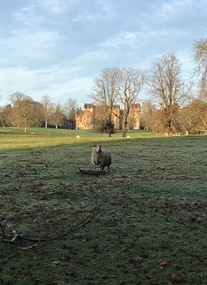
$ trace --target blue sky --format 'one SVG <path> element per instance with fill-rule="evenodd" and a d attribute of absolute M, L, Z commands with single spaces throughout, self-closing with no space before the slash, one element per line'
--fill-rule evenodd
<path fill-rule="evenodd" d="M 6 103 L 10 94 L 18 91 L 30 96 L 35 100 L 40 101 L 44 95 L 48 95 L 54 103 L 64 104 L 68 98 L 76 99 L 79 107 L 82 107 L 84 102 L 91 102 L 89 96 L 93 83 L 93 79 L 99 76 L 103 68 L 116 67 L 134 67 L 144 71 L 148 69 L 153 61 L 160 56 L 170 53 L 175 53 L 182 65 L 185 77 L 189 76 L 193 67 L 193 46 L 196 41 L 207 37 L 206 17 L 207 13 L 207 0 L 171 0 L 166 1 L 156 0 L 57 0 L 0 0 L 0 85 L 1 105 Z"/>

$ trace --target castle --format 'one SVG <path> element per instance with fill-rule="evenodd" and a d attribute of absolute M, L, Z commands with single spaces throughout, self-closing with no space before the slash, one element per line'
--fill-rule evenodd
<path fill-rule="evenodd" d="M 91 130 L 95 129 L 95 124 L 99 110 L 97 105 L 90 103 L 85 103 L 83 109 L 79 109 L 76 114 L 76 129 L 91 129 Z M 140 104 L 132 104 L 130 110 L 128 118 L 128 128 L 131 129 L 140 129 Z M 113 106 L 112 115 L 112 120 L 115 129 L 121 129 L 122 127 L 122 123 L 123 109 L 122 111 L 119 105 L 115 105 Z"/>

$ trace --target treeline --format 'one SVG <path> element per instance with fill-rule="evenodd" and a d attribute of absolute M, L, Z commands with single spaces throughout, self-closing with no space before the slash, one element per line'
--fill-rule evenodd
<path fill-rule="evenodd" d="M 111 134 L 113 127 L 113 122 L 112 117 L 117 114 L 113 114 L 114 106 L 118 103 L 122 109 L 122 135 L 125 136 L 129 127 L 129 116 L 132 105 L 141 102 L 141 125 L 142 129 L 152 130 L 168 134 L 169 135 L 177 133 L 194 133 L 207 132 L 207 40 L 206 39 L 195 42 L 193 50 L 193 59 L 195 63 L 195 67 L 192 71 L 191 81 L 183 80 L 181 67 L 178 59 L 175 54 L 170 54 L 164 55 L 153 62 L 151 68 L 146 72 L 133 68 L 105 68 L 98 77 L 94 79 L 92 90 L 90 97 L 96 104 L 96 106 L 101 106 L 98 118 L 100 127 Z M 77 111 L 76 101 L 70 98 L 64 106 L 52 103 L 48 95 L 43 97 L 41 102 L 35 102 L 32 98 L 18 92 L 11 96 L 11 104 L 1 108 L 0 113 L 0 121 L 2 126 L 15 126 L 24 127 L 26 132 L 28 127 L 40 126 L 45 127 L 68 128 L 72 129 L 75 128 L 75 115 Z M 148 99 L 141 99 L 147 96 L 148 94 Z"/>
<path fill-rule="evenodd" d="M 14 93 L 10 97 L 11 104 L 0 108 L 0 122 L 3 127 L 9 126 L 18 127 L 23 127 L 26 133 L 28 128 L 33 127 L 42 127 L 49 128 L 47 127 L 60 128 L 64 128 L 75 129 L 75 114 L 77 109 L 76 104 L 76 100 L 69 98 L 66 104 L 64 105 L 52 103 L 50 97 L 46 95 L 43 97 L 41 102 L 34 101 L 31 97 L 19 92 Z"/>

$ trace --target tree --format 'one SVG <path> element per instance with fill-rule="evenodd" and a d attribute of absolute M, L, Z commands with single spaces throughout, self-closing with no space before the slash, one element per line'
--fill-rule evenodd
<path fill-rule="evenodd" d="M 16 92 L 10 96 L 10 100 L 11 100 L 13 106 L 12 107 L 11 121 L 13 126 L 22 127 L 24 127 L 26 133 L 27 131 L 29 119 L 31 118 L 31 106 L 32 98 L 20 92 Z"/>
<path fill-rule="evenodd" d="M 44 95 L 42 98 L 42 102 L 41 100 L 42 103 L 44 116 L 44 120 L 45 128 L 49 127 L 48 126 L 48 124 L 50 117 L 51 104 L 52 104 L 49 96 L 48 95 Z"/>
<path fill-rule="evenodd" d="M 155 104 L 150 100 L 144 100 L 142 103 L 141 122 L 141 127 L 146 130 L 148 130 L 162 132 L 164 131 L 162 123 L 161 124 L 160 110 L 158 110 Z"/>
<path fill-rule="evenodd" d="M 66 117 L 68 121 L 68 128 L 71 129 L 75 129 L 76 125 L 75 124 L 75 119 L 77 107 L 77 103 L 75 99 L 69 98 L 67 101 L 66 106 L 65 104 L 65 109 Z"/>
<path fill-rule="evenodd" d="M 35 101 L 34 102 L 32 98 L 21 93 L 15 93 L 17 94 L 13 94 L 12 99 L 13 105 L 11 115 L 11 122 L 13 126 L 21 127 L 25 127 L 24 128 L 26 134 L 28 128 L 31 127 L 35 127 L 40 126 L 43 120 L 43 109 L 42 105 L 38 102 Z"/>
<path fill-rule="evenodd" d="M 187 99 L 190 91 L 191 85 L 187 85 L 182 79 L 181 74 L 181 69 L 178 60 L 174 54 L 169 54 L 163 56 L 156 61 L 155 61 L 149 74 L 148 83 L 149 89 L 153 97 L 154 102 L 157 104 L 161 111 L 161 120 L 164 127 L 166 133 L 170 134 L 174 133 L 178 131 L 180 126 L 179 122 L 177 119 L 178 112 L 181 106 L 187 103 Z"/>
<path fill-rule="evenodd" d="M 10 98 L 11 103 L 13 106 L 17 103 L 15 102 L 20 102 L 18 101 L 29 99 L 27 100 L 31 100 L 33 99 L 29 96 L 28 96 L 21 92 L 16 92 L 12 94 L 11 93 Z"/>
<path fill-rule="evenodd" d="M 140 71 L 136 69 L 132 68 L 126 68 L 122 69 L 116 68 L 108 68 L 103 70 L 101 75 L 99 78 L 94 80 L 93 94 L 90 96 L 95 100 L 97 104 L 96 109 L 103 111 L 99 114 L 99 118 L 98 125 L 103 129 L 107 130 L 110 136 L 114 129 L 113 120 L 115 116 L 122 120 L 122 136 L 126 136 L 127 129 L 130 123 L 132 127 L 134 123 L 133 117 L 129 119 L 130 111 L 132 104 L 135 104 L 137 100 L 142 86 L 144 82 L 144 74 Z M 115 113 L 114 108 L 116 103 L 120 102 L 123 108 L 122 115 Z"/>
<path fill-rule="evenodd" d="M 106 115 L 106 114 L 108 110 L 108 106 L 104 105 L 97 105 L 99 106 L 95 106 L 94 110 L 95 110 L 95 129 L 101 132 L 105 132 L 109 134 L 109 136 L 114 133 L 114 125 L 112 121 L 108 117 L 108 121 Z"/>
<path fill-rule="evenodd" d="M 183 126 L 187 133 L 190 132 L 192 133 L 207 132 L 207 103 L 206 103 L 202 100 L 198 99 L 194 99 L 185 107 L 181 110 L 180 115 Z"/>
<path fill-rule="evenodd" d="M 62 125 L 65 117 L 64 114 L 63 109 L 60 104 L 53 104 L 52 108 L 51 109 L 51 120 L 53 124 L 54 124 L 56 129 Z"/>
<path fill-rule="evenodd" d="M 127 132 L 128 123 L 128 119 L 132 105 L 132 104 L 136 103 L 139 94 L 144 82 L 144 76 L 143 72 L 133 68 L 125 68 L 120 71 L 119 90 L 119 99 L 123 107 L 122 126 L 122 136 L 125 137 Z"/>
<path fill-rule="evenodd" d="M 10 125 L 10 121 L 12 110 L 12 109 L 11 105 L 7 105 L 3 107 L 0 107 L 0 121 L 2 126 L 5 127 Z"/>
<path fill-rule="evenodd" d="M 195 43 L 194 50 L 194 59 L 196 63 L 196 74 L 198 75 L 199 79 L 199 92 L 200 98 L 206 100 L 207 103 L 207 39 L 203 39 L 205 40 L 196 41 Z"/>
<path fill-rule="evenodd" d="M 109 136 L 111 136 L 112 130 L 113 129 L 112 116 L 114 104 L 117 102 L 119 92 L 118 85 L 119 87 L 120 74 L 120 70 L 117 68 L 106 68 L 102 70 L 102 75 L 101 73 L 100 77 L 95 79 L 92 91 L 93 91 L 90 97 L 95 100 L 98 106 L 104 106 L 105 112 L 104 110 L 105 116 L 101 118 L 103 119 L 103 123 L 108 131 Z"/>

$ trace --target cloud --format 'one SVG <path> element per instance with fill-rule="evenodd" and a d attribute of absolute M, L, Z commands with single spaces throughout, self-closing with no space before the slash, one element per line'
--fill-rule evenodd
<path fill-rule="evenodd" d="M 19 29 L 20 30 L 13 30 L 8 38 L 1 38 L 0 49 L 1 53 L 0 58 L 0 62 L 7 66 L 12 65 L 24 65 L 31 66 L 38 64 L 40 65 L 44 63 L 52 60 L 55 56 L 55 49 L 57 41 L 60 39 L 58 32 L 54 31 L 43 31 L 31 32 L 27 30 L 23 30 Z"/>
<path fill-rule="evenodd" d="M 192 27 L 192 21 L 195 23 L 194 27 L 197 28 L 197 24 L 206 17 L 207 7 L 207 3 L 205 0 L 201 0 L 197 2 L 193 0 L 174 0 L 169 2 L 165 2 L 161 5 L 160 9 L 157 9 L 157 14 L 158 18 L 160 15 L 160 23 L 172 24 L 173 23 L 174 28 L 178 27 L 182 29 L 184 29 L 187 27 Z"/>
<path fill-rule="evenodd" d="M 84 12 L 81 12 L 77 11 L 77 14 L 74 18 L 73 16 L 73 21 L 78 23 L 79 22 L 81 23 L 86 22 L 96 23 L 95 22 L 101 23 L 104 21 L 105 25 L 108 21 L 114 20 L 116 17 L 116 13 L 114 7 L 113 2 L 105 0 L 99 0 L 89 5 L 88 5 L 84 8 L 86 9 L 80 9 Z"/>
<path fill-rule="evenodd" d="M 25 28 L 30 29 L 28 28 L 37 30 L 45 21 L 45 20 L 44 16 L 40 13 L 37 12 L 37 6 L 33 5 L 28 5 L 13 13 L 12 18 L 13 20 L 19 27 L 24 26 L 24 30 Z"/>
<path fill-rule="evenodd" d="M 71 11 L 80 4 L 80 1 L 78 0 L 48 0 L 44 1 L 40 0 L 39 3 L 43 10 L 50 13 L 54 15 L 61 15 Z"/>
<path fill-rule="evenodd" d="M 108 52 L 103 50 L 97 49 L 93 49 L 91 50 L 83 53 L 75 58 L 71 61 L 71 65 L 74 66 L 79 67 L 80 69 L 79 77 L 91 77 L 95 78 L 100 73 L 102 69 L 106 67 L 110 67 L 112 62 L 111 54 Z"/>
<path fill-rule="evenodd" d="M 5 25 L 5 29 L 7 29 L 7 33 L 3 36 L 1 33 L 0 38 L 0 64 L 4 66 L 26 66 L 29 68 L 35 68 L 43 66 L 46 64 L 53 65 L 57 57 L 57 49 L 59 44 L 61 43 L 62 37 L 58 29 L 55 29 L 48 24 L 48 18 L 40 11 L 40 7 L 38 3 L 39 0 L 37 0 L 28 5 L 12 11 L 10 19 L 9 25 Z"/>
<path fill-rule="evenodd" d="M 84 13 L 80 14 L 77 15 L 77 16 L 73 18 L 73 21 L 78 23 L 79 22 L 95 22 L 100 21 L 100 14 L 95 14 L 91 13 L 88 11 L 84 11 Z"/>
<path fill-rule="evenodd" d="M 165 29 L 169 31 L 169 36 L 171 31 L 183 31 L 191 33 L 191 38 L 197 34 L 197 35 L 201 34 L 201 27 L 206 18 L 207 8 L 207 4 L 206 0 L 202 0 L 198 2 L 191 0 L 170 0 L 166 1 L 157 1 L 149 2 L 147 7 L 141 11 L 140 16 L 137 20 L 135 18 L 134 20 L 137 24 L 141 22 L 141 27 L 147 29 L 145 30 L 152 29 L 159 31 Z"/>
<path fill-rule="evenodd" d="M 115 36 L 105 40 L 104 42 L 99 44 L 101 46 L 99 47 L 108 48 L 113 48 L 117 49 L 121 47 L 123 45 L 127 45 L 133 47 L 135 42 L 137 41 L 137 39 L 138 33 L 134 32 L 130 32 L 120 31 L 118 35 L 115 35 Z"/>
<path fill-rule="evenodd" d="M 62 68 L 62 66 L 53 66 L 49 68 L 33 69 L 33 70 L 23 67 L 12 67 L 4 68 L 0 69 L 0 74 L 1 82 L 9 86 L 11 82 L 15 82 L 15 84 L 24 86 L 24 87 L 32 85 L 32 87 L 41 85 L 52 85 L 56 81 L 62 84 L 66 82 L 69 82 L 73 80 L 78 77 L 81 70 L 80 68 Z"/>
<path fill-rule="evenodd" d="M 142 1 L 132 0 L 128 1 L 122 0 L 98 0 L 94 1 L 88 0 L 20 0 L 16 1 L 8 0 L 2 2 L 0 14 L 0 88 L 4 88 L 8 94 L 18 90 L 33 96 L 39 96 L 46 93 L 54 98 L 75 93 L 82 98 L 87 94 L 91 77 L 96 78 L 103 68 L 130 66 L 142 69 L 148 68 L 149 64 L 158 57 L 171 52 L 177 54 L 186 69 L 191 70 L 191 57 L 193 42 L 207 35 L 205 26 L 207 9 L 207 0 L 196 1 L 192 0 L 166 0 Z"/>
<path fill-rule="evenodd" d="M 169 30 L 164 28 L 158 31 L 158 30 L 151 28 L 146 28 L 141 31 L 137 32 L 129 31 L 121 31 L 116 35 L 112 37 L 107 39 L 103 42 L 98 45 L 105 50 L 110 50 L 110 52 L 117 52 L 117 50 L 123 51 L 123 53 L 129 52 L 133 53 L 136 58 L 138 52 L 141 59 L 146 54 L 150 53 L 156 54 L 156 50 L 162 50 L 164 51 L 167 46 L 169 50 Z M 185 32 L 177 30 L 171 30 L 171 41 L 176 40 L 185 36 Z M 154 45 L 152 44 L 159 41 L 159 45 Z M 153 45 L 153 50 L 152 48 Z"/>
<path fill-rule="evenodd" d="M 1 87 L 4 100 L 9 99 L 9 95 L 10 95 L 18 91 L 35 98 L 35 99 L 40 101 L 43 95 L 46 94 L 52 98 L 56 102 L 61 101 L 65 101 L 66 93 L 68 98 L 72 96 L 75 100 L 79 94 L 86 97 L 89 91 L 91 84 L 92 79 L 88 76 L 81 76 L 81 68 L 62 68 L 62 66 L 54 66 L 50 68 L 45 68 L 39 69 L 29 70 L 24 67 L 14 67 L 2 68 L 0 69 Z"/>

